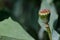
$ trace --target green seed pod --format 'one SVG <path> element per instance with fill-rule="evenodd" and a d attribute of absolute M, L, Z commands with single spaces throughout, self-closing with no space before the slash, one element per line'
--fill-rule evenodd
<path fill-rule="evenodd" d="M 46 23 L 49 21 L 50 14 L 50 11 L 48 9 L 44 9 L 39 11 L 39 17 L 42 19 L 40 20 L 44 20 L 42 21 Z"/>

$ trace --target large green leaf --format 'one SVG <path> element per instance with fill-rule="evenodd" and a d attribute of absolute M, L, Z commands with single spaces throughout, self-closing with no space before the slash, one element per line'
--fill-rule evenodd
<path fill-rule="evenodd" d="M 9 19 L 5 19 L 5 20 L 0 22 L 0 35 L 2 39 L 0 40 L 4 39 L 2 40 L 16 40 L 16 39 L 19 40 L 34 40 L 22 27 L 22 26 L 18 24 L 18 23 L 14 21 L 10 18 Z M 14 39 L 14 38 L 15 38 L 15 39 Z"/>

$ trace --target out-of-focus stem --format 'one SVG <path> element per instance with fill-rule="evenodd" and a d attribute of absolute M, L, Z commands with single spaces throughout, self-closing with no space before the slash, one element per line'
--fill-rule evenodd
<path fill-rule="evenodd" d="M 0 9 L 1 11 L 4 7 L 4 3 L 3 0 L 0 0 Z"/>
<path fill-rule="evenodd" d="M 49 38 L 51 40 L 52 40 L 52 36 L 51 31 L 48 24 L 46 24 L 47 34 L 48 32 Z"/>

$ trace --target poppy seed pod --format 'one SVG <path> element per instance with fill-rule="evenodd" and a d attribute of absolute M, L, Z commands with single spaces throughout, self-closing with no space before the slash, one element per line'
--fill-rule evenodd
<path fill-rule="evenodd" d="M 44 20 L 42 21 L 46 23 L 49 21 L 50 14 L 50 10 L 46 9 L 43 9 L 39 11 L 39 17 L 42 19 L 40 20 Z"/>

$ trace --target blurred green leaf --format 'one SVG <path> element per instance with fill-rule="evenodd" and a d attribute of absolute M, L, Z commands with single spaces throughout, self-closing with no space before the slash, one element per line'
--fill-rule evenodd
<path fill-rule="evenodd" d="M 8 40 L 8 37 L 15 38 L 20 40 L 20 39 L 24 40 L 22 39 L 27 40 L 35 40 L 22 28 L 21 24 L 20 26 L 17 22 L 14 22 L 10 17 L 9 19 L 5 19 L 5 20 L 0 22 L 0 36 L 5 36 L 6 36 Z M 4 38 L 6 37 L 2 37 Z M 6 39 L 4 39 L 4 40 L 5 40 Z M 10 40 L 11 40 L 11 39 L 10 38 Z"/>

